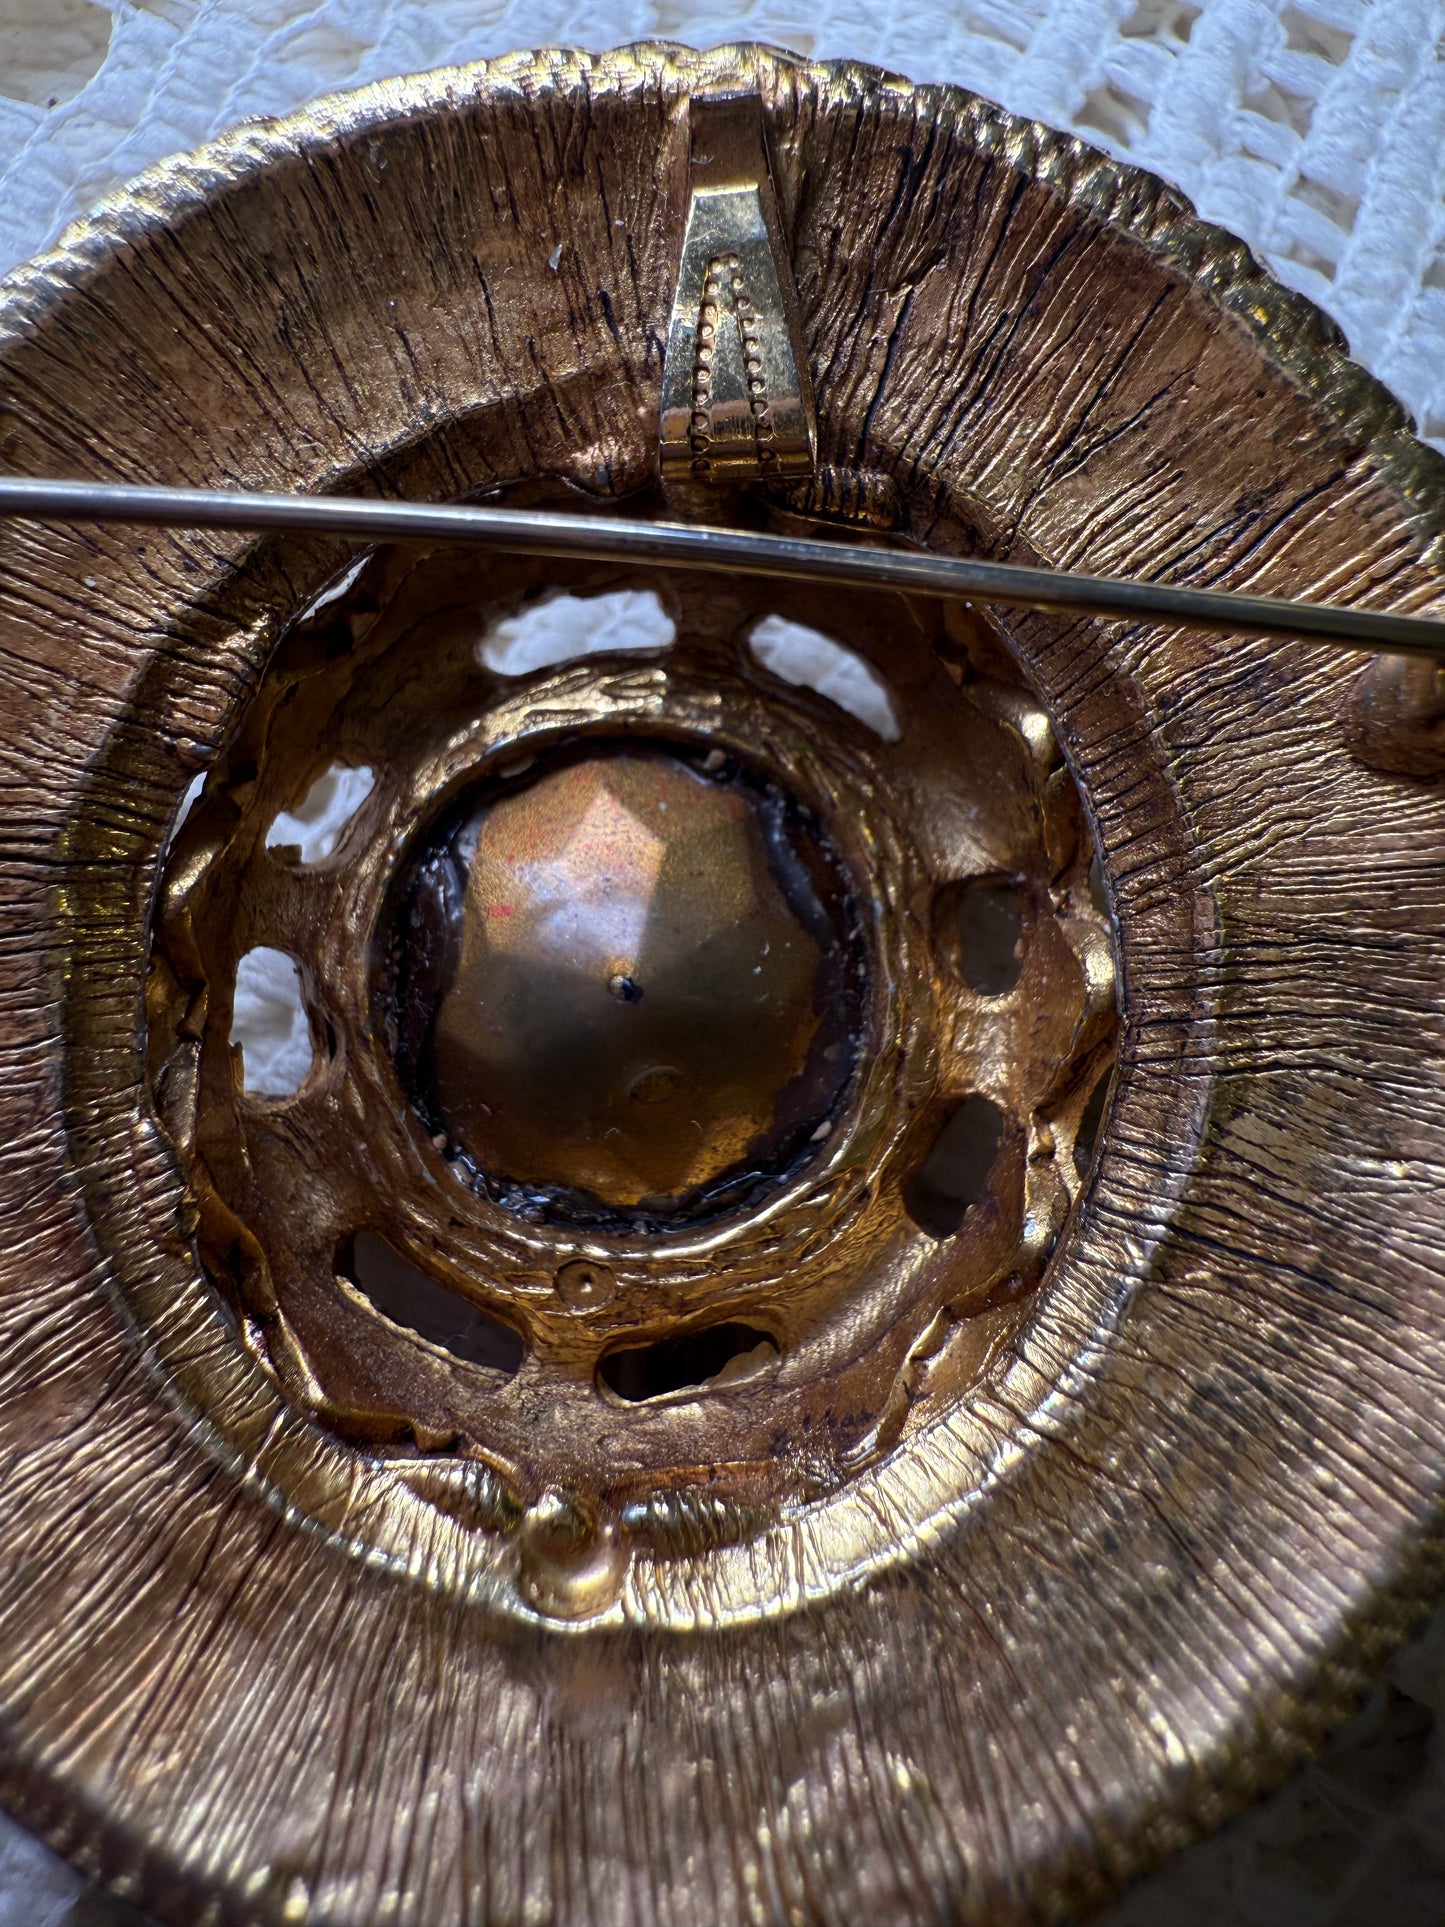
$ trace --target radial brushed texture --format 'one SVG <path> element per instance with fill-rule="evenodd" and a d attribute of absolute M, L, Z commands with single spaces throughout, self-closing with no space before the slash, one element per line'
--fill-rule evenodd
<path fill-rule="evenodd" d="M 978 1396 L 839 1502 L 738 1553 L 768 1605 L 719 1614 L 714 1596 L 635 1601 L 627 1624 L 563 1633 L 502 1614 L 466 1584 L 456 1519 L 399 1512 L 363 1461 L 307 1427 L 245 1360 L 196 1271 L 176 1171 L 145 1103 L 140 1036 L 150 890 L 180 795 L 230 727 L 282 623 L 337 563 L 337 548 L 178 532 L 9 528 L 0 539 L 0 780 L 5 795 L 0 1307 L 0 1796 L 57 1844 L 168 1919 L 365 1924 L 1026 1921 L 1084 1902 L 1223 1813 L 1319 1735 L 1430 1576 L 1445 1435 L 1442 999 L 1445 806 L 1438 784 L 1367 768 L 1346 741 L 1365 670 L 1318 649 L 1033 616 L 1009 633 L 1063 740 L 1096 821 L 1123 962 L 1120 1071 L 1094 1183 L 1054 1259 L 1054 1287 Z M 1159 184 L 962 94 L 742 48 L 704 56 L 645 46 L 613 56 L 534 55 L 366 90 L 153 173 L 8 284 L 0 314 L 0 459 L 15 472 L 444 496 L 544 475 L 620 496 L 654 473 L 662 346 L 682 211 L 681 103 L 691 87 L 756 83 L 766 101 L 817 396 L 821 461 L 893 482 L 905 533 L 1026 561 L 1420 610 L 1436 597 L 1443 472 L 1318 317 Z"/>

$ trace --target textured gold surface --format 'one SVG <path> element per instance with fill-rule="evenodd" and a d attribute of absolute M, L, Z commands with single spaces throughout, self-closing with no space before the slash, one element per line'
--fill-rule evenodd
<path fill-rule="evenodd" d="M 426 1509 L 466 1504 L 473 1531 L 451 1538 L 435 1583 L 554 1621 L 692 1625 L 702 1596 L 717 1619 L 792 1611 L 758 1545 L 782 1546 L 806 1507 L 845 1548 L 871 1468 L 961 1403 L 1030 1313 L 1083 1172 L 1076 1139 L 1113 1054 L 1115 973 L 1105 921 L 1089 897 L 1090 840 L 1048 722 L 975 619 L 928 603 L 682 576 L 663 583 L 676 642 L 644 667 L 606 656 L 518 678 L 478 674 L 477 621 L 530 606 L 541 583 L 585 596 L 627 581 L 609 569 L 382 550 L 288 629 L 166 857 L 146 998 L 155 1111 L 184 1168 L 204 1268 L 295 1409 L 353 1448 L 338 1491 L 307 1456 L 274 1468 L 286 1500 L 360 1549 L 394 1558 Z M 599 802 L 614 836 L 562 880 L 563 951 L 627 909 L 627 865 L 665 884 L 662 845 L 635 813 L 617 818 L 618 780 L 635 811 L 697 791 L 714 874 L 696 873 L 685 811 L 668 898 L 712 933 L 690 964 L 664 932 L 698 1005 L 678 1028 L 646 953 L 596 956 L 576 975 L 530 949 L 505 1026 L 508 1060 L 457 1070 L 452 1048 L 498 980 L 488 953 L 494 921 L 530 947 L 546 905 L 510 857 L 542 855 L 541 882 Z M 580 1160 L 617 1179 L 628 1141 L 577 1128 L 569 1079 L 635 1077 L 569 1046 L 551 1079 L 535 1056 L 587 992 L 624 1025 L 657 1002 L 705 1085 L 662 1134 L 630 1139 L 652 1159 L 705 1152 L 713 1180 L 694 1201 L 638 1200 L 636 1211 L 566 1186 Z M 308 991 L 314 1063 L 296 1095 L 275 1102 L 239 1091 L 229 1018 L 240 955 L 258 943 L 293 955 Z M 746 641 L 765 615 L 807 618 L 887 676 L 899 726 L 895 741 L 767 672 Z M 266 829 L 332 755 L 365 762 L 377 781 L 333 858 L 307 867 L 271 849 Z M 784 988 L 804 1058 L 747 1049 L 730 973 L 740 942 L 757 950 L 745 980 Z M 1019 915 L 1002 983 L 969 982 L 976 890 L 1004 878 Z M 721 1098 L 745 1071 L 759 1115 L 783 1100 L 773 1158 L 737 1160 Z M 999 1132 L 976 1156 L 968 1211 L 949 1178 L 980 1104 Z M 439 1291 L 486 1319 L 456 1355 L 430 1315 Z M 798 916 L 820 933 L 805 977 L 776 966 Z M 226 1435 L 232 1410 L 203 1372 L 188 1393 Z M 795 866 L 786 920 L 761 851 Z M 376 1483 L 366 1516 L 344 1509 L 359 1470 Z M 772 909 L 750 936 L 760 880 Z"/>
<path fill-rule="evenodd" d="M 777 208 L 758 94 L 693 96 L 687 108 L 689 149 L 688 204 L 663 368 L 660 457 L 664 476 L 715 483 L 764 477 L 775 482 L 812 473 L 816 433 L 811 382 L 799 329 L 791 268 Z"/>
<path fill-rule="evenodd" d="M 1018 1327 L 892 1448 L 718 1545 L 705 1488 L 599 1528 L 575 1493 L 526 1493 L 528 1524 L 481 1462 L 368 1454 L 327 1428 L 304 1358 L 248 1344 L 197 1261 L 179 1159 L 154 1117 L 140 1045 L 153 887 L 181 793 L 232 738 L 281 628 L 342 561 L 338 551 L 184 533 L 8 532 L 0 593 L 7 794 L 4 1211 L 22 1229 L 0 1264 L 0 1441 L 7 1468 L 0 1616 L 5 1802 L 169 1917 L 369 1921 L 1014 1920 L 1063 1914 L 1220 1815 L 1342 1711 L 1431 1570 L 1445 1441 L 1440 1168 L 1445 802 L 1437 786 L 1351 754 L 1359 671 L 1307 648 L 1025 618 L 1009 639 L 1087 798 L 1118 930 L 1123 1025 L 1115 1089 L 1091 1185 Z M 820 474 L 799 505 L 857 504 L 903 538 L 1024 559 L 1419 610 L 1436 600 L 1442 469 L 1310 310 L 1159 185 L 960 94 L 738 48 L 702 57 L 647 47 L 601 58 L 548 54 L 371 90 L 152 177 L 6 291 L 0 454 L 16 470 L 444 495 L 548 479 L 613 499 L 651 481 L 662 370 L 652 330 L 671 297 L 687 91 L 752 84 L 763 94 L 818 397 Z M 263 1292 L 266 1254 L 236 1214 L 222 1257 Z M 243 812 L 246 776 L 237 760 L 206 810 Z M 665 695 L 634 667 L 626 700 L 662 721 Z M 914 943 L 927 903 L 882 920 Z M 847 796 L 854 820 L 885 824 L 864 786 Z M 397 791 L 394 848 L 419 820 Z M 705 1238 L 678 1263 L 712 1276 Z"/>

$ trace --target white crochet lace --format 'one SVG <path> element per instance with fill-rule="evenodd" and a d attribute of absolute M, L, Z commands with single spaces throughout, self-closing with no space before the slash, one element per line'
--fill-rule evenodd
<path fill-rule="evenodd" d="M 529 45 L 570 44 L 596 49 L 643 37 L 673 37 L 703 46 L 731 39 L 763 39 L 815 57 L 872 59 L 921 81 L 955 81 L 1151 168 L 1185 189 L 1205 216 L 1243 236 L 1283 279 L 1321 303 L 1345 329 L 1355 355 L 1402 398 L 1426 436 L 1445 446 L 1445 67 L 1439 55 L 1445 8 L 1438 0 L 974 0 L 517 0 L 0 0 L 0 272 L 44 247 L 66 223 L 149 163 L 251 117 L 288 112 L 320 92 Z"/>

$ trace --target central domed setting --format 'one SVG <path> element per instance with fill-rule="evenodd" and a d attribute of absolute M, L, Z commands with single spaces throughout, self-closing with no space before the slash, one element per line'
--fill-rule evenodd
<path fill-rule="evenodd" d="M 391 990 L 399 1072 L 429 1127 L 500 1201 L 520 1209 L 667 1215 L 725 1206 L 786 1171 L 823 1138 L 856 1061 L 863 978 L 855 916 L 835 860 L 799 803 L 714 749 L 691 758 L 684 747 L 601 747 L 508 784 L 475 791 L 440 824 L 404 880 L 391 937 Z"/>

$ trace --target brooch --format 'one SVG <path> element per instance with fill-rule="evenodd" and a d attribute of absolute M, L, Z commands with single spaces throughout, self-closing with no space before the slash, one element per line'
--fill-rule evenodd
<path fill-rule="evenodd" d="M 1440 1468 L 1445 760 L 1433 636 L 1445 472 L 1318 314 L 1158 182 L 962 93 L 744 47 L 706 55 L 656 46 L 518 57 L 345 95 L 150 174 L 11 283 L 0 310 L 0 460 L 8 476 L 310 498 L 297 513 L 152 503 L 162 527 L 86 519 L 0 522 L 0 735 L 7 788 L 0 1384 L 0 1695 L 4 1804 L 167 1921 L 453 1922 L 1060 1919 L 1221 1817 L 1316 1740 L 1428 1586 Z"/>

